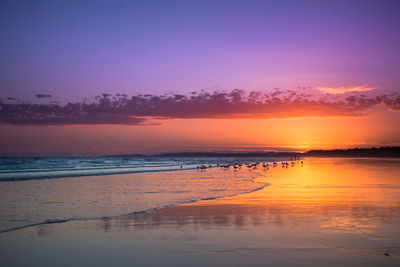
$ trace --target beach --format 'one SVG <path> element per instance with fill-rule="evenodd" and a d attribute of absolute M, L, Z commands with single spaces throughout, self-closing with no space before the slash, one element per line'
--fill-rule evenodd
<path fill-rule="evenodd" d="M 0 234 L 0 262 L 2 266 L 217 266 L 225 265 L 242 266 L 398 266 L 400 262 L 400 160 L 376 158 L 307 158 L 302 165 L 299 160 L 293 165 L 271 167 L 267 170 L 259 169 L 252 170 L 257 176 L 254 182 L 264 186 L 230 196 L 197 201 L 124 216 L 119 216 L 96 219 L 82 219 L 56 223 L 45 223 Z M 205 171 L 210 173 L 222 170 L 213 168 Z M 223 175 L 233 175 L 235 171 L 231 170 Z M 192 171 L 185 171 L 187 176 Z"/>
<path fill-rule="evenodd" d="M 99 0 L 95 1 L 59 0 L 2 0 L 0 4 L 1 32 L 0 59 L 0 267 L 181 266 L 185 267 L 220 266 L 294 266 L 400 266 L 400 0 L 362 0 L 340 1 L 301 0 L 150 0 Z"/>

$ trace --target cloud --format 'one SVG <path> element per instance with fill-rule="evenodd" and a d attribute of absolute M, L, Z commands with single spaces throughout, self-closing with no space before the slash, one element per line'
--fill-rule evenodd
<path fill-rule="evenodd" d="M 35 96 L 38 98 L 48 98 L 53 97 L 51 95 L 47 94 L 36 94 Z"/>
<path fill-rule="evenodd" d="M 398 94 L 390 94 L 392 95 L 387 96 L 389 95 L 378 96 L 377 98 L 386 106 L 391 110 L 394 111 L 400 111 L 400 95 Z"/>
<path fill-rule="evenodd" d="M 352 92 L 361 92 L 373 90 L 378 88 L 368 87 L 366 85 L 362 85 L 363 86 L 340 87 L 333 88 L 331 87 L 318 87 L 314 88 L 324 93 L 333 94 L 342 94 Z"/>
<path fill-rule="evenodd" d="M 255 91 L 247 92 L 236 89 L 229 91 L 215 91 L 210 93 L 205 91 L 193 92 L 188 95 L 177 94 L 165 95 L 136 95 L 131 97 L 120 94 L 116 95 L 104 94 L 97 96 L 92 100 L 83 100 L 79 102 L 62 105 L 57 103 L 41 104 L 19 103 L 0 103 L 0 123 L 18 125 L 58 125 L 81 124 L 101 124 L 150 125 L 159 124 L 161 120 L 174 119 L 207 119 L 226 118 L 230 119 L 243 118 L 285 118 L 308 117 L 349 116 L 361 116 L 366 115 L 371 107 L 382 104 L 392 111 L 400 111 L 400 95 L 396 92 L 388 95 L 368 96 L 358 93 L 353 93 L 342 95 L 331 95 L 312 93 L 306 90 L 284 90 L 276 89 L 272 91 Z"/>

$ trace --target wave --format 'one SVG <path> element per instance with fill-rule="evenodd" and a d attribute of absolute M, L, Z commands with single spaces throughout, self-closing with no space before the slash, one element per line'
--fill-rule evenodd
<path fill-rule="evenodd" d="M 194 169 L 199 165 L 205 164 L 215 166 L 218 164 L 231 164 L 236 162 L 275 161 L 277 158 L 261 158 L 257 157 L 247 158 L 241 158 L 229 157 L 225 158 L 211 157 L 202 157 L 198 158 L 194 157 L 144 157 L 112 156 L 106 156 L 102 157 L 6 157 L 0 158 L 0 182 L 40 179 L 45 179 L 103 175 L 126 174 L 131 173 L 154 172 L 188 170 Z"/>
<path fill-rule="evenodd" d="M 63 178 L 73 177 L 92 176 L 107 175 L 126 174 L 135 173 L 158 172 L 174 171 L 185 170 L 192 170 L 197 168 L 195 166 L 183 167 L 171 166 L 170 168 L 153 166 L 148 168 L 131 168 L 133 169 L 122 167 L 124 168 L 103 169 L 105 168 L 91 169 L 65 170 L 56 170 L 34 171 L 20 171 L 6 172 L 0 173 L 0 182 L 18 181 L 31 180 L 48 179 Z"/>

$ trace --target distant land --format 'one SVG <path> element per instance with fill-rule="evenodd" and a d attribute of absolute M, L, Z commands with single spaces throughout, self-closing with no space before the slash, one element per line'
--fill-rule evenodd
<path fill-rule="evenodd" d="M 359 148 L 345 149 L 323 150 L 311 150 L 303 154 L 305 156 L 324 156 L 347 157 L 400 157 L 400 147 L 374 147 L 372 148 Z"/>
<path fill-rule="evenodd" d="M 306 152 L 302 153 L 298 152 L 184 152 L 164 153 L 154 154 L 154 156 L 167 157 L 292 157 L 296 156 L 305 157 L 319 157 L 317 156 L 326 157 L 400 157 L 400 147 L 374 147 L 372 148 L 360 148 L 344 149 L 322 150 L 310 150 Z"/>

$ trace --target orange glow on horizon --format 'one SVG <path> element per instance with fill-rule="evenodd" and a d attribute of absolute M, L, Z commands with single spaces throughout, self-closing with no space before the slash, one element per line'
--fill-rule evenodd
<path fill-rule="evenodd" d="M 163 120 L 161 125 L 142 126 L 108 125 L 40 126 L 19 126 L 1 125 L 3 138 L 0 142 L 3 154 L 52 154 L 59 155 L 70 154 L 75 155 L 106 154 L 121 154 L 178 151 L 218 151 L 225 150 L 268 151 L 275 150 L 294 151 L 304 151 L 312 149 L 324 149 L 362 147 L 399 145 L 400 127 L 400 113 L 388 111 L 381 107 L 376 107 L 369 117 L 320 117 L 285 119 L 183 119 Z"/>

